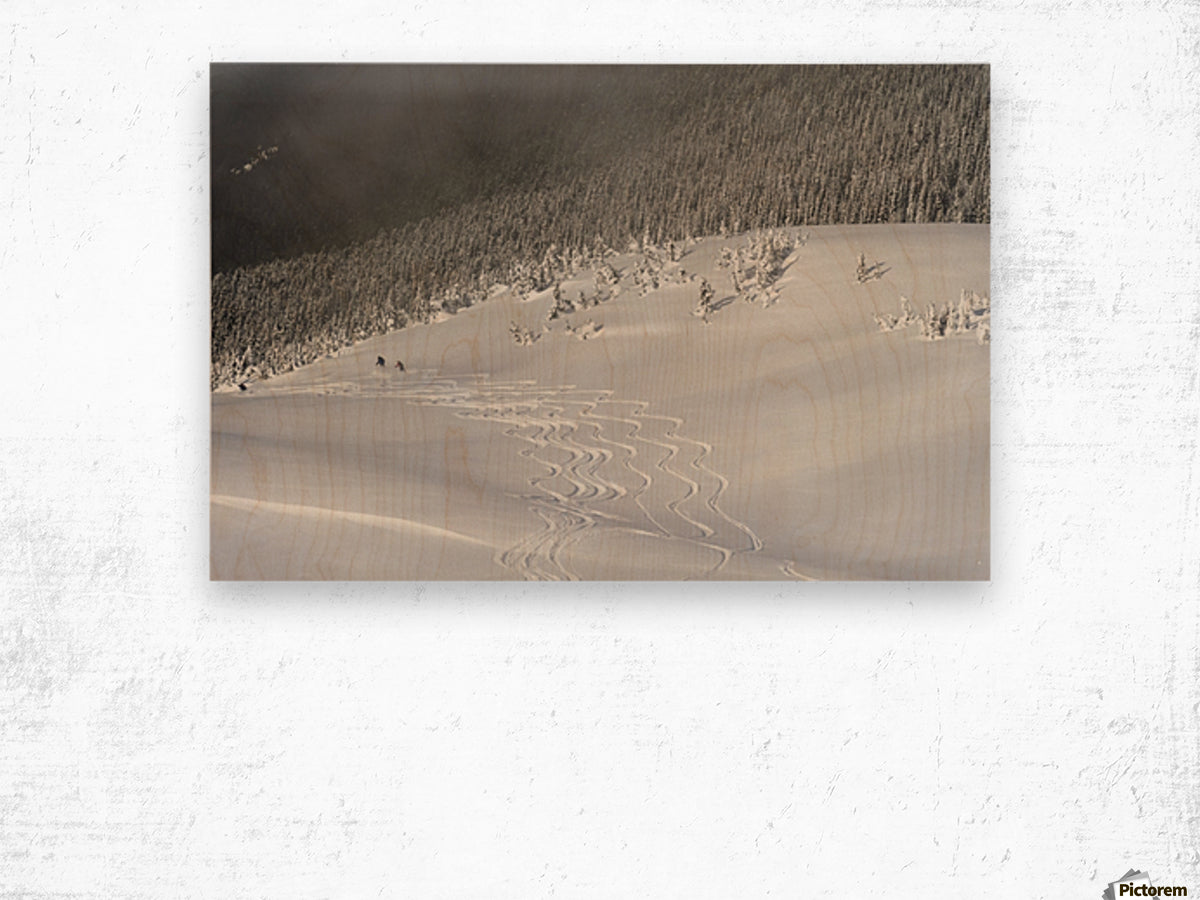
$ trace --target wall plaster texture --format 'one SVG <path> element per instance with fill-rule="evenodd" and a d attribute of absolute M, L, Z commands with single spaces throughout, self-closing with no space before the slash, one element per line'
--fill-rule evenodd
<path fill-rule="evenodd" d="M 0 385 L 0 897 L 198 897 L 866 896 L 1095 898 L 1129 867 L 1200 893 L 1200 179 L 1200 7 L 1195 2 L 777 3 L 452 4 L 48 4 L 11 0 L 0 9 Z M 540 61 L 990 61 L 993 87 L 993 581 L 989 584 L 672 585 L 210 584 L 207 579 L 207 67 L 211 60 Z"/>

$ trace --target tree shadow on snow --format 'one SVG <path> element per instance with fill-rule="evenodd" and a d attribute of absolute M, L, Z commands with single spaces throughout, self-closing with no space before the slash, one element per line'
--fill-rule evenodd
<path fill-rule="evenodd" d="M 871 280 L 876 280 L 880 279 L 891 270 L 891 267 L 886 265 L 886 261 L 878 261 L 866 269 L 861 279 L 864 283 Z"/>

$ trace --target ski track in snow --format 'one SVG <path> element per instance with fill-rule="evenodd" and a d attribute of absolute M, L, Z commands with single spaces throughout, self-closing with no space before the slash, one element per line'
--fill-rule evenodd
<path fill-rule="evenodd" d="M 611 391 L 542 386 L 533 381 L 493 383 L 481 377 L 469 385 L 447 378 L 432 377 L 371 385 L 358 382 L 327 382 L 309 387 L 272 386 L 271 394 L 314 393 L 404 399 L 417 404 L 448 408 L 461 418 L 488 420 L 502 427 L 504 434 L 525 444 L 518 453 L 546 470 L 529 479 L 530 494 L 523 495 L 544 527 L 495 555 L 495 561 L 525 580 L 580 580 L 568 557 L 570 549 L 609 532 L 641 538 L 680 542 L 711 557 L 711 563 L 690 576 L 703 579 L 718 575 L 736 558 L 758 553 L 764 544 L 750 526 L 725 512 L 718 503 L 730 482 L 707 464 L 713 446 L 682 435 L 683 419 L 648 412 L 647 401 L 615 399 Z M 793 579 L 812 580 L 789 562 L 771 569 Z"/>

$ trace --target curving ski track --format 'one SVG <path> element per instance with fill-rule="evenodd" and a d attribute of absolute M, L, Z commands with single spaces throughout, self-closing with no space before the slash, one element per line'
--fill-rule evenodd
<path fill-rule="evenodd" d="M 524 496 L 544 527 L 495 555 L 496 562 L 526 580 L 580 580 L 569 559 L 571 548 L 608 533 L 678 542 L 711 557 L 711 563 L 690 576 L 703 579 L 719 575 L 738 556 L 760 552 L 764 543 L 749 525 L 725 512 L 718 503 L 730 482 L 706 463 L 713 446 L 681 434 L 684 420 L 648 412 L 648 402 L 613 398 L 612 391 L 541 386 L 531 381 L 493 383 L 481 378 L 468 386 L 444 377 L 397 384 L 325 383 L 316 388 L 322 393 L 401 398 L 418 404 L 445 407 L 461 418 L 488 420 L 502 427 L 504 434 L 526 445 L 517 452 L 545 470 L 529 479 L 530 492 Z M 774 569 L 788 577 L 809 580 L 790 563 Z"/>

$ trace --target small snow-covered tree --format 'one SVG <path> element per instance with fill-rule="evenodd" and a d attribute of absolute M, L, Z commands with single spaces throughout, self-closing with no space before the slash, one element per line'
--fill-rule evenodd
<path fill-rule="evenodd" d="M 860 252 L 857 259 L 856 278 L 859 283 L 864 283 L 867 279 L 868 267 L 867 267 L 865 254 Z"/>
<path fill-rule="evenodd" d="M 621 277 L 614 267 L 609 262 L 604 261 L 597 269 L 594 276 L 597 282 L 610 286 L 618 285 Z"/>
<path fill-rule="evenodd" d="M 692 314 L 702 318 L 705 325 L 710 324 L 710 317 L 713 311 L 713 306 L 715 299 L 715 292 L 707 280 L 701 277 L 699 297 L 697 304 Z"/>
<path fill-rule="evenodd" d="M 527 346 L 532 344 L 540 338 L 541 334 L 536 334 L 527 328 L 523 328 L 514 321 L 510 323 L 509 330 L 514 342 L 521 346 Z"/>
<path fill-rule="evenodd" d="M 896 316 L 889 314 L 874 313 L 873 317 L 880 331 L 887 332 L 897 330 L 898 326 L 898 321 Z"/>
<path fill-rule="evenodd" d="M 554 286 L 553 296 L 554 302 L 547 316 L 547 320 L 554 320 L 575 311 L 575 307 L 563 294 L 561 288 L 561 282 L 556 282 Z"/>

